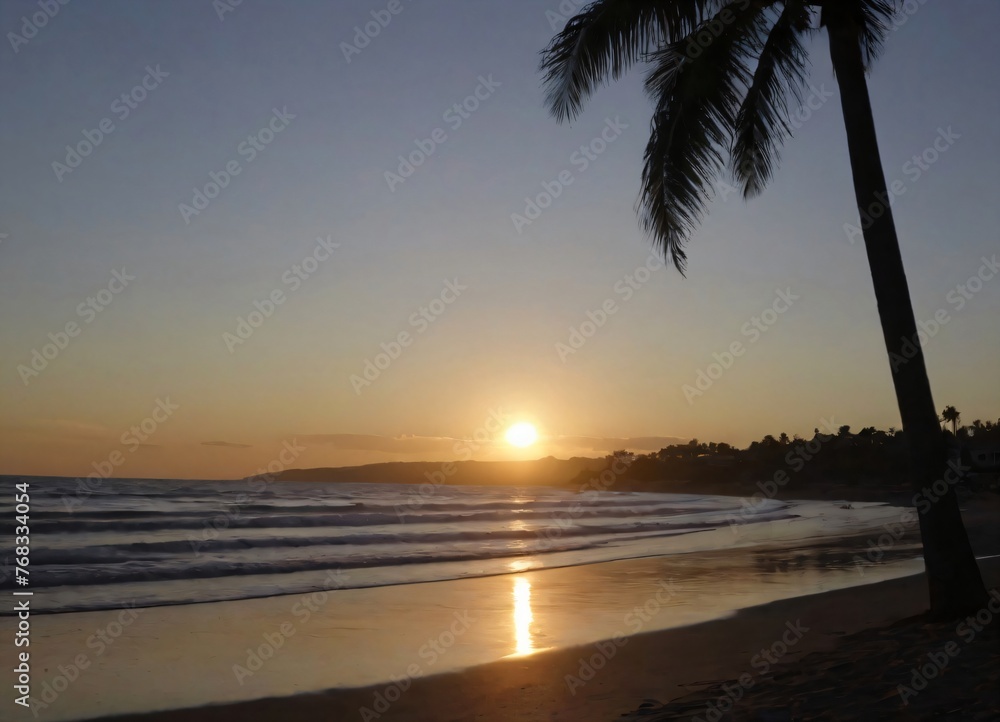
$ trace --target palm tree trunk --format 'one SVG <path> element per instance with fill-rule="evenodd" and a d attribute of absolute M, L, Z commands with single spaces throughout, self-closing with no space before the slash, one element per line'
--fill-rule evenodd
<path fill-rule="evenodd" d="M 827 14 L 833 65 L 840 90 L 857 204 L 862 217 L 874 219 L 863 232 L 881 323 L 910 460 L 910 472 L 919 517 L 931 611 L 935 616 L 956 618 L 983 607 L 988 597 L 960 513 L 954 484 L 959 473 L 949 468 L 947 443 L 938 422 L 910 298 L 880 157 L 856 23 L 834 11 Z M 904 343 L 916 348 L 916 355 L 904 353 Z"/>

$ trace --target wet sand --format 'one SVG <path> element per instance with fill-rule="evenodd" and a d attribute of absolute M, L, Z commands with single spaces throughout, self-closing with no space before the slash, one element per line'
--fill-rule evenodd
<path fill-rule="evenodd" d="M 860 571 L 850 565 L 851 549 L 827 542 L 821 545 L 686 554 L 458 580 L 214 603 L 35 616 L 33 620 L 33 694 L 48 704 L 36 719 L 62 720 L 283 697 L 338 688 L 363 688 L 396 679 L 418 678 L 469 669 L 507 658 L 511 667 L 546 665 L 545 650 L 564 650 L 612 639 L 726 618 L 738 609 L 920 571 L 921 563 L 910 558 Z"/>
<path fill-rule="evenodd" d="M 781 671 L 781 663 L 794 662 L 809 653 L 833 651 L 847 634 L 888 625 L 897 620 L 919 614 L 925 609 L 925 587 L 921 574 L 884 582 L 771 603 L 743 610 L 731 618 L 634 636 L 601 663 L 601 668 L 579 688 L 567 680 L 587 675 L 581 670 L 602 651 L 594 645 L 548 652 L 493 663 L 458 672 L 417 679 L 393 703 L 378 704 L 388 690 L 385 685 L 154 714 L 121 717 L 132 722 L 211 722 L 282 720 L 382 720 L 388 722 L 444 722 L 474 720 L 481 722 L 610 721 L 635 710 L 644 700 L 653 706 L 707 687 L 711 683 L 751 673 L 758 681 L 763 680 L 761 650 L 773 651 L 778 640 L 795 638 L 788 628 L 808 629 L 767 672 Z M 1000 562 L 988 560 L 982 564 L 992 586 L 1000 582 Z M 825 679 L 827 691 L 844 697 L 845 688 L 839 685 L 835 673 Z M 848 666 L 864 660 L 848 645 Z M 697 701 L 693 711 L 706 712 L 706 702 Z M 888 685 L 885 694 L 895 693 L 895 687 Z"/>
<path fill-rule="evenodd" d="M 33 621 L 33 697 L 50 685 L 49 706 L 20 716 L 45 720 L 96 719 L 118 714 L 129 720 L 434 720 L 610 720 L 632 711 L 645 700 L 663 703 L 706 687 L 705 682 L 738 678 L 742 673 L 762 674 L 760 653 L 784 639 L 790 644 L 773 662 L 784 663 L 815 651 L 832 650 L 845 634 L 881 626 L 923 612 L 926 594 L 911 537 L 900 539 L 886 557 L 891 563 L 859 568 L 853 562 L 871 535 L 844 539 L 781 540 L 772 549 L 740 548 L 404 586 L 340 590 L 326 596 L 296 595 L 209 604 L 36 616 Z M 982 563 L 992 586 L 1000 580 L 1000 562 L 993 558 Z M 70 684 L 58 682 L 79 661 L 87 662 Z"/>

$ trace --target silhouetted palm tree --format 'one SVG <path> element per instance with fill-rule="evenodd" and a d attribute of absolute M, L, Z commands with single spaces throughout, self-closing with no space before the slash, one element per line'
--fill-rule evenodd
<path fill-rule="evenodd" d="M 558 121 L 574 119 L 597 86 L 618 78 L 634 63 L 647 60 L 651 66 L 645 85 L 654 107 L 638 206 L 642 225 L 662 252 L 683 274 L 686 262 L 684 244 L 700 220 L 728 149 L 734 176 L 747 198 L 758 195 L 772 175 L 781 143 L 791 134 L 788 101 L 801 99 L 807 84 L 807 38 L 819 28 L 827 30 L 846 128 L 856 202 L 864 223 L 863 234 L 900 413 L 909 451 L 912 481 L 918 493 L 944 477 L 948 458 L 946 441 L 938 422 L 916 326 L 881 163 L 865 73 L 880 52 L 896 4 L 887 0 L 597 0 L 573 17 L 543 52 L 542 66 L 548 91 L 547 104 Z M 953 484 L 937 503 L 918 505 L 932 612 L 955 617 L 978 607 L 986 598 L 985 588 L 964 528 Z"/>
<path fill-rule="evenodd" d="M 953 434 L 957 437 L 957 424 L 960 418 L 960 414 L 954 406 L 946 406 L 942 413 L 941 418 L 946 422 L 951 422 Z"/>

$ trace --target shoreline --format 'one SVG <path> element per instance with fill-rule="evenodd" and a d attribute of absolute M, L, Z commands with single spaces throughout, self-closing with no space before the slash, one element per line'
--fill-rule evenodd
<path fill-rule="evenodd" d="M 271 569 L 261 569 L 254 573 L 154 580 L 137 577 L 83 585 L 64 580 L 61 586 L 51 587 L 36 600 L 35 614 L 69 614 L 113 609 L 130 604 L 139 608 L 232 601 L 307 593 L 332 589 L 354 589 L 435 582 L 643 558 L 755 546 L 762 549 L 808 544 L 840 544 L 851 538 L 863 540 L 893 526 L 893 556 L 907 544 L 919 543 L 913 518 L 906 519 L 907 509 L 875 502 L 836 503 L 827 501 L 789 500 L 773 502 L 776 510 L 761 506 L 736 506 L 736 497 L 677 496 L 682 504 L 708 499 L 719 507 L 707 524 L 700 518 L 697 508 L 652 525 L 637 524 L 634 536 L 625 524 L 615 530 L 616 539 L 571 545 L 567 549 L 549 548 L 558 544 L 563 528 L 558 518 L 550 522 L 551 529 L 525 527 L 528 543 L 509 542 L 506 548 L 498 549 L 492 535 L 483 538 L 495 547 L 491 553 L 479 556 L 461 547 L 452 559 L 447 546 L 432 550 L 443 555 L 416 564 L 382 558 L 378 563 L 350 559 L 336 569 L 336 579 L 331 583 L 329 563 L 320 558 L 311 566 L 282 569 L 279 577 Z M 199 583 L 200 579 L 214 579 L 213 584 Z M 676 523 L 679 528 L 672 531 L 669 525 Z"/>
<path fill-rule="evenodd" d="M 256 722 L 290 719 L 378 720 L 382 722 L 459 722 L 466 719 L 482 722 L 606 722 L 632 712 L 643 700 L 664 703 L 719 682 L 749 673 L 758 678 L 778 665 L 762 662 L 759 654 L 783 639 L 791 642 L 790 627 L 807 630 L 777 660 L 778 664 L 815 652 L 833 651 L 843 637 L 915 617 L 926 611 L 924 576 L 919 574 L 862 586 L 819 593 L 744 609 L 729 618 L 636 635 L 607 655 L 595 644 L 538 653 L 529 657 L 503 660 L 460 671 L 413 679 L 407 690 L 381 712 L 376 710 L 380 694 L 386 700 L 387 684 L 152 713 L 92 718 L 118 722 Z M 980 562 L 989 587 L 1000 584 L 1000 558 Z M 599 654 L 605 658 L 589 681 L 583 680 L 586 668 Z M 568 676 L 581 680 L 582 687 L 567 681 Z"/>
<path fill-rule="evenodd" d="M 388 684 L 389 680 L 464 671 L 501 660 L 530 663 L 537 654 L 595 644 L 603 640 L 730 617 L 739 609 L 921 570 L 919 559 L 859 569 L 850 564 L 851 553 L 862 548 L 856 539 L 849 548 L 830 538 L 827 544 L 785 545 L 769 550 L 749 548 L 636 559 L 536 571 L 511 570 L 510 574 L 398 586 L 337 590 L 327 594 L 300 594 L 227 602 L 38 616 L 33 628 L 32 697 L 47 703 L 36 719 L 52 722 L 223 704 Z"/>
<path fill-rule="evenodd" d="M 530 668 L 607 640 L 732 619 L 742 610 L 777 600 L 795 600 L 832 588 L 851 588 L 863 581 L 857 568 L 829 568 L 834 550 L 793 546 L 764 553 L 758 549 L 633 560 L 404 586 L 339 590 L 328 595 L 295 595 L 230 602 L 40 616 L 33 639 L 33 698 L 49 703 L 36 718 L 45 722 L 155 713 L 186 715 L 182 710 L 208 705 L 253 705 L 265 698 L 285 699 L 350 690 L 387 688 L 393 680 L 428 680 L 496 664 Z M 864 569 L 865 581 L 916 574 L 923 566 L 916 560 Z M 845 549 L 835 552 L 844 565 Z"/>
<path fill-rule="evenodd" d="M 33 697 L 82 651 L 94 662 L 83 679 L 36 717 L 42 720 L 192 720 L 284 719 L 285 710 L 303 718 L 414 720 L 607 720 L 631 711 L 640 700 L 668 701 L 691 692 L 693 683 L 739 677 L 752 664 L 753 650 L 773 643 L 800 617 L 810 632 L 796 643 L 788 658 L 833 647 L 843 634 L 891 623 L 924 612 L 926 594 L 919 559 L 861 568 L 852 563 L 865 542 L 841 537 L 785 534 L 788 524 L 776 524 L 771 533 L 772 548 L 739 547 L 539 570 L 514 567 L 505 575 L 336 591 L 334 602 L 301 620 L 295 609 L 310 603 L 308 593 L 225 602 L 141 608 L 124 633 L 117 628 L 113 649 L 90 650 L 95 625 L 109 630 L 120 610 L 43 615 L 38 618 Z M 978 554 L 999 552 L 995 503 L 985 502 L 963 512 Z M 245 650 L 260 644 L 263 636 L 283 648 L 260 674 L 238 673 L 237 665 L 253 669 Z M 451 634 L 443 653 L 424 658 L 428 634 Z M 1000 558 L 981 560 L 989 587 L 1000 581 Z M 581 661 L 599 652 L 600 672 L 588 680 Z M 477 617 L 471 631 L 455 627 L 463 610 Z M 395 705 L 375 695 L 397 695 Z"/>

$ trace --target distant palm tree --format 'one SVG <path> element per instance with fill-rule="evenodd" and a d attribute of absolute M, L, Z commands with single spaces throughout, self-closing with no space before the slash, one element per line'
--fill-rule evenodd
<path fill-rule="evenodd" d="M 960 419 L 960 414 L 954 406 L 947 406 L 942 412 L 941 418 L 946 422 L 951 422 L 953 434 L 957 437 L 957 424 Z"/>
<path fill-rule="evenodd" d="M 571 19 L 542 52 L 549 110 L 560 121 L 574 119 L 595 87 L 617 79 L 634 63 L 647 60 L 651 66 L 645 85 L 654 107 L 638 206 L 642 225 L 662 252 L 683 274 L 686 264 L 685 243 L 700 220 L 728 149 L 734 177 L 747 199 L 759 194 L 773 173 L 781 144 L 790 134 L 789 99 L 800 101 L 807 84 L 807 39 L 819 29 L 826 29 L 846 127 L 856 201 L 863 223 L 863 235 L 910 460 L 912 482 L 918 493 L 944 477 L 948 456 L 946 440 L 938 423 L 911 303 L 880 157 L 865 73 L 881 50 L 896 4 L 888 0 L 596 0 Z M 921 506 L 919 515 L 931 608 L 938 616 L 957 616 L 979 608 L 987 596 L 961 517 L 952 483 L 938 502 Z"/>

